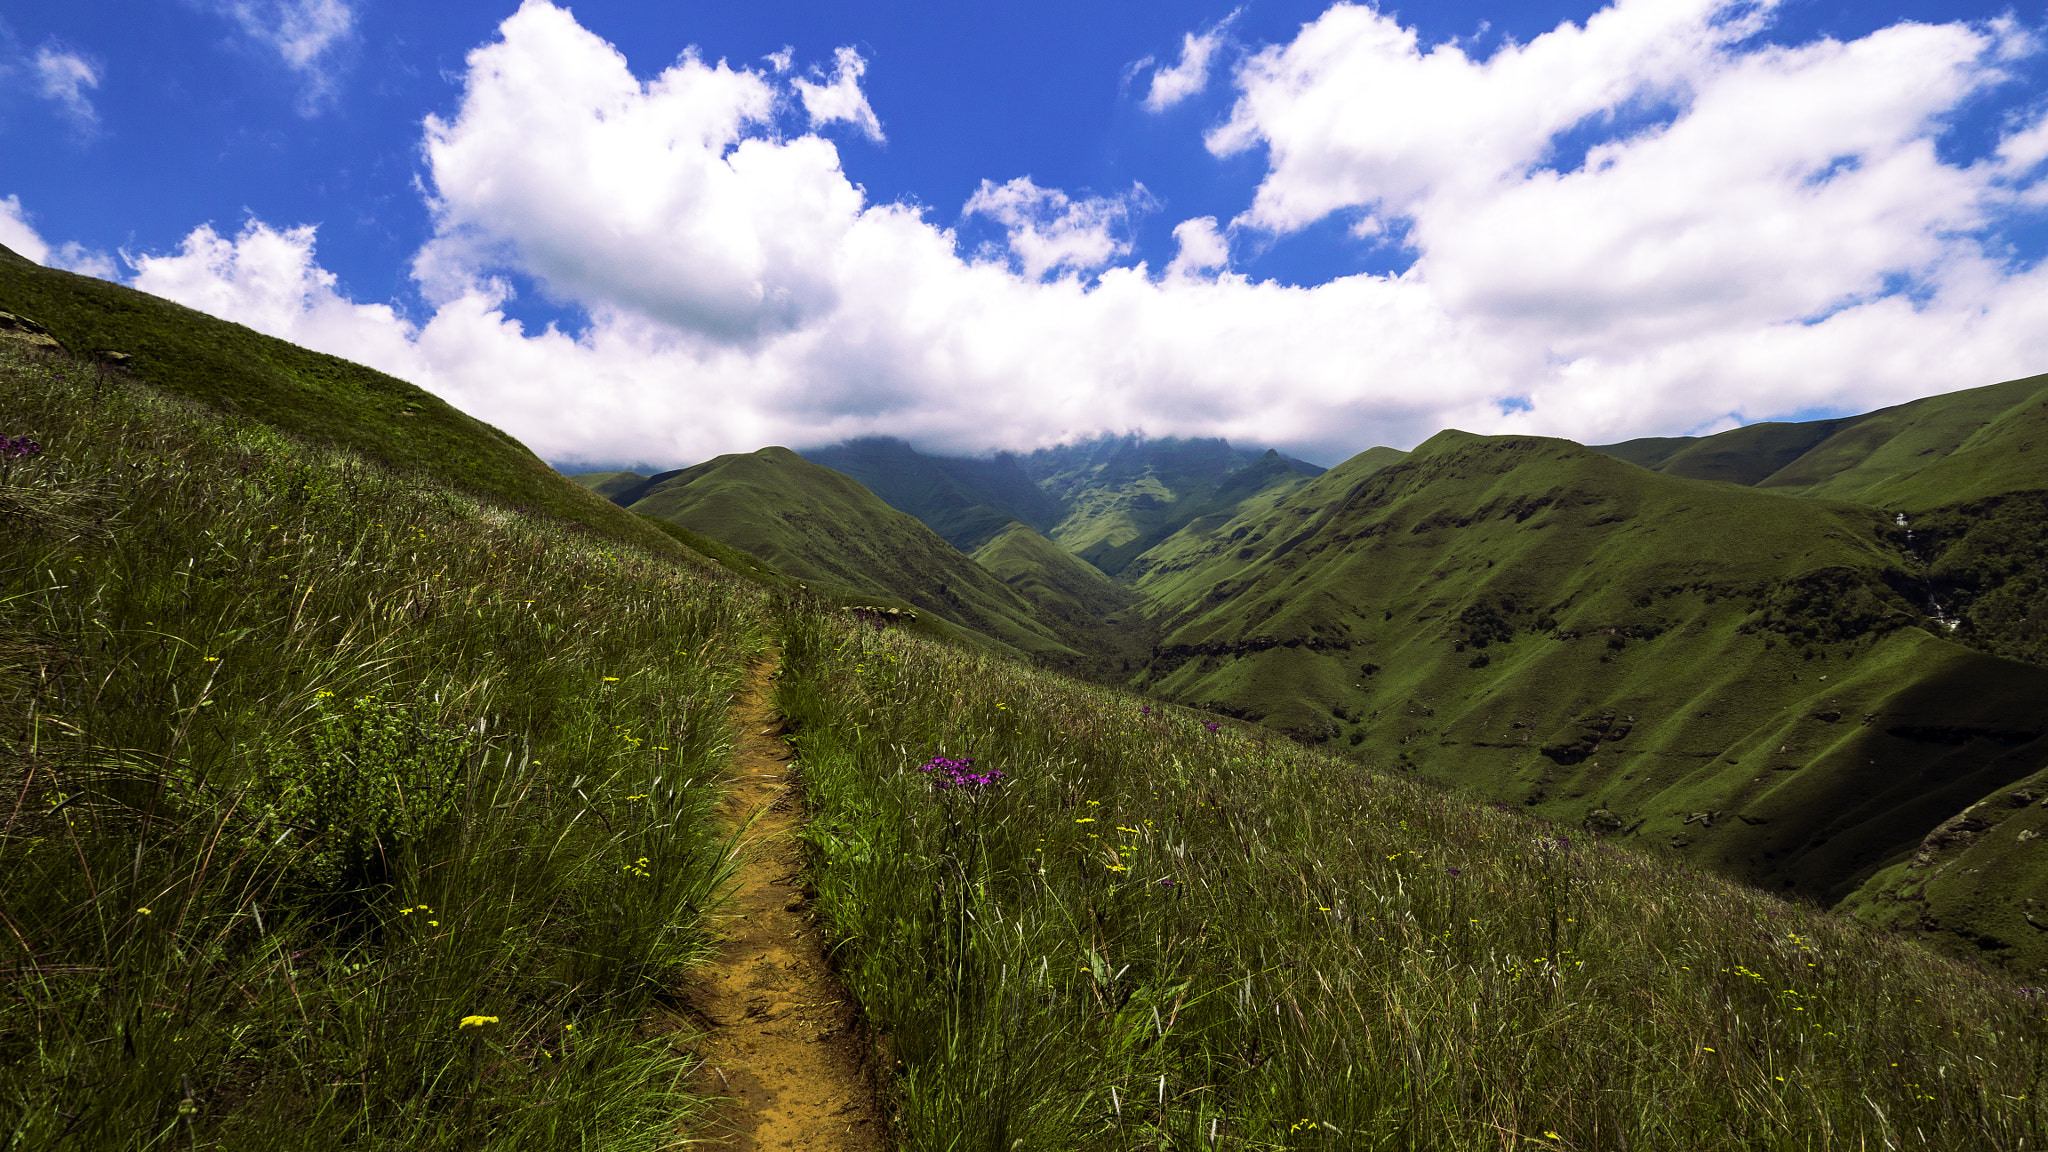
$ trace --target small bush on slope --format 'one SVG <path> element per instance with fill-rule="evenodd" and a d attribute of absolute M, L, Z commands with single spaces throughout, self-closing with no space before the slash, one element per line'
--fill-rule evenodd
<path fill-rule="evenodd" d="M 814 814 L 809 836 L 819 893 L 852 989 L 903 1061 L 895 1092 L 906 1149 L 1212 1148 L 1609 1149 L 2039 1148 L 2048 1128 L 2040 1093 L 2048 1029 L 2039 995 L 1837 918 L 1309 752 L 1281 741 L 790 606 L 785 605 L 782 706 L 793 717 Z M 999 784 L 938 789 L 919 767 L 942 755 L 1003 774 Z"/>
<path fill-rule="evenodd" d="M 0 1144 L 23 1148 L 646 1148 L 688 1115 L 675 1056 L 642 1031 L 651 1005 L 705 946 L 701 917 L 725 870 L 729 849 L 705 831 L 714 771 L 728 743 L 724 706 L 762 635 L 753 597 L 663 560 L 289 440 L 262 425 L 213 416 L 64 360 L 0 353 L 0 434 L 32 436 L 43 451 L 14 461 L 0 482 L 8 529 L 0 542 L 0 953 Z"/>

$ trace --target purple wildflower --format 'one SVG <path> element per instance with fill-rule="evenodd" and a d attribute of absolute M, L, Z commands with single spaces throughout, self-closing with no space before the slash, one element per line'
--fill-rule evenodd
<path fill-rule="evenodd" d="M 1149 716 L 1152 711 L 1151 705 L 1143 705 L 1140 710 L 1141 715 Z"/>
<path fill-rule="evenodd" d="M 1454 867 L 1446 868 L 1447 875 L 1456 876 L 1461 874 L 1461 869 Z"/>
<path fill-rule="evenodd" d="M 993 788 L 1005 777 L 1001 770 L 989 770 L 978 773 L 971 771 L 974 760 L 971 756 L 955 759 L 940 756 L 919 767 L 919 771 L 931 776 L 934 788 L 941 791 L 956 788 Z"/>
<path fill-rule="evenodd" d="M 1212 721 L 1204 725 L 1207 730 L 1211 732 L 1215 732 L 1220 730 L 1220 723 Z"/>
<path fill-rule="evenodd" d="M 42 446 L 30 437 L 25 435 L 16 437 L 0 436 L 0 459 L 12 461 L 34 456 L 42 451 Z"/>

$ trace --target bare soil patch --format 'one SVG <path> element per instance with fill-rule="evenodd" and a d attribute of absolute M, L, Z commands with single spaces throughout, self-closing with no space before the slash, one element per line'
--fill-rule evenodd
<path fill-rule="evenodd" d="M 700 1040 L 699 1090 L 724 1097 L 699 1139 L 740 1152 L 788 1149 L 877 1152 L 885 1147 L 884 1125 L 875 1101 L 867 1041 L 856 1012 L 826 961 L 823 936 L 810 914 L 804 888 L 802 850 L 795 837 L 806 816 L 791 748 L 770 705 L 772 661 L 755 666 L 733 713 L 741 735 L 721 819 L 729 831 L 760 815 L 751 827 L 731 903 L 716 925 L 723 942 L 715 960 L 697 973 L 686 993 L 688 1003 L 707 1031 Z"/>

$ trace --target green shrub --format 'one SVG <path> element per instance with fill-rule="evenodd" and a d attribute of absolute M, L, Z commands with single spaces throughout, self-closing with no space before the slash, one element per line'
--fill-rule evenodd
<path fill-rule="evenodd" d="M 278 741 L 266 750 L 259 787 L 265 804 L 257 833 L 272 842 L 289 841 L 298 848 L 294 868 L 318 887 L 333 890 L 361 889 L 393 882 L 402 849 L 433 836 L 456 815 L 464 766 L 474 745 L 471 732 L 442 722 L 432 706 L 411 705 L 367 695 L 339 703 L 329 690 L 316 693 L 312 722 L 304 734 Z"/>

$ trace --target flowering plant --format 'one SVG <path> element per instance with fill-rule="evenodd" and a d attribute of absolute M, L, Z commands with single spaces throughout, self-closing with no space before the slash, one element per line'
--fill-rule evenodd
<path fill-rule="evenodd" d="M 979 773 L 971 771 L 975 760 L 971 757 L 956 759 L 938 756 L 917 769 L 929 775 L 935 788 L 941 790 L 972 787 L 989 788 L 996 786 L 1005 776 L 1000 770 L 990 770 Z"/>

